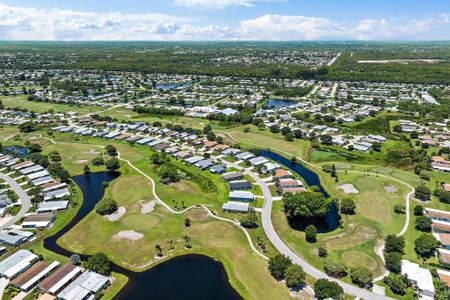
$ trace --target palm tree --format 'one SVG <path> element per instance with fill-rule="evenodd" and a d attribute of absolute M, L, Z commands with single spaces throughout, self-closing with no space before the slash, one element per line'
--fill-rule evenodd
<path fill-rule="evenodd" d="M 186 248 L 190 248 L 192 247 L 190 243 L 190 237 L 187 235 L 185 235 L 184 238 L 185 246 Z"/>
<path fill-rule="evenodd" d="M 173 244 L 173 240 L 172 239 L 167 242 L 169 245 L 169 250 L 173 250 L 174 249 Z"/>
<path fill-rule="evenodd" d="M 156 251 L 156 255 L 160 257 L 162 256 L 162 249 L 160 245 L 158 244 L 156 244 L 155 247 Z"/>

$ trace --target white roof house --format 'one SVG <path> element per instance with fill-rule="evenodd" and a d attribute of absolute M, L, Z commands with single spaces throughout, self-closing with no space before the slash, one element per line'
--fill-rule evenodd
<path fill-rule="evenodd" d="M 34 286 L 41 280 L 56 268 L 58 267 L 60 263 L 57 261 L 53 261 L 52 263 L 43 270 L 34 276 L 29 280 L 19 287 L 23 290 L 26 291 L 27 291 Z"/>
<path fill-rule="evenodd" d="M 240 202 L 229 201 L 229 202 L 223 204 L 222 206 L 222 210 L 226 211 L 235 212 L 248 212 L 249 208 L 249 204 Z"/>
<path fill-rule="evenodd" d="M 257 166 L 267 163 L 268 161 L 267 159 L 261 156 L 255 158 L 253 158 L 249 160 L 249 163 L 253 166 Z"/>
<path fill-rule="evenodd" d="M 431 273 L 428 269 L 422 268 L 417 264 L 403 259 L 401 263 L 401 271 L 402 275 L 406 275 L 421 291 L 420 293 L 424 296 L 434 298 L 434 290 L 433 279 Z"/>
<path fill-rule="evenodd" d="M 38 178 L 45 177 L 49 175 L 48 171 L 44 170 L 37 172 L 26 175 L 26 176 L 29 180 L 33 180 Z"/>
<path fill-rule="evenodd" d="M 0 275 L 7 278 L 11 278 L 15 276 L 24 271 L 30 267 L 32 262 L 38 258 L 36 255 L 29 251 L 24 249 L 21 249 L 16 252 L 2 261 L 0 263 Z"/>
<path fill-rule="evenodd" d="M 49 201 L 47 202 L 43 202 L 39 203 L 37 210 L 37 213 L 41 213 L 54 212 L 63 210 L 67 209 L 68 203 L 68 201 Z"/>
<path fill-rule="evenodd" d="M 81 275 L 65 288 L 62 292 L 58 294 L 58 299 L 67 300 L 82 300 L 88 298 L 88 296 L 95 294 L 98 291 L 102 289 L 108 284 L 109 278 L 107 277 L 91 271 L 87 271 Z"/>

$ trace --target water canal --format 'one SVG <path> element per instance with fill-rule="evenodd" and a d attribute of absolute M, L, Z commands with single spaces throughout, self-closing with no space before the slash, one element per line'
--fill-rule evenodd
<path fill-rule="evenodd" d="M 302 164 L 298 162 L 293 162 L 286 158 L 278 154 L 268 150 L 262 150 L 261 155 L 274 161 L 288 168 L 300 176 L 305 181 L 308 186 L 317 186 L 319 191 L 328 199 L 330 196 L 323 187 L 317 174 L 311 170 L 307 168 Z M 289 222 L 292 228 L 298 230 L 304 230 L 305 227 L 310 224 L 314 224 L 320 233 L 331 232 L 338 228 L 340 224 L 340 218 L 336 204 L 331 202 L 327 212 L 324 218 L 306 221 L 298 219 L 289 219 Z"/>
<path fill-rule="evenodd" d="M 297 104 L 299 102 L 295 100 L 276 99 L 272 98 L 270 99 L 268 99 L 266 103 L 265 102 L 264 107 L 269 108 L 278 108 L 292 106 Z"/>
<path fill-rule="evenodd" d="M 110 264 L 112 271 L 126 275 L 130 280 L 114 299 L 126 299 L 144 300 L 149 299 L 164 299 L 205 300 L 209 299 L 226 300 L 239 300 L 243 298 L 230 285 L 225 269 L 221 263 L 207 256 L 190 254 L 173 258 L 144 272 L 139 273 L 130 271 L 114 264 Z M 57 239 L 67 232 L 93 210 L 96 204 L 103 196 L 104 189 L 103 183 L 112 181 L 118 177 L 119 173 L 98 172 L 87 176 L 83 175 L 73 177 L 74 182 L 79 186 L 83 194 L 83 204 L 75 217 L 62 229 L 54 235 L 44 239 L 44 248 L 64 256 L 68 257 L 74 253 L 61 247 L 57 243 Z M 83 260 L 88 257 L 84 255 L 80 255 Z"/>

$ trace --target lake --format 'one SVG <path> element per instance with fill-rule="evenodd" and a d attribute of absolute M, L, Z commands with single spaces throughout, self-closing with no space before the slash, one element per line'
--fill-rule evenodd
<path fill-rule="evenodd" d="M 112 271 L 126 275 L 130 280 L 114 299 L 134 299 L 138 300 L 155 299 L 161 299 L 174 300 L 178 299 L 193 300 L 211 299 L 226 300 L 241 300 L 242 298 L 233 288 L 230 284 L 225 269 L 221 263 L 207 256 L 190 254 L 171 259 L 144 272 L 137 273 L 123 268 L 115 264 L 111 264 Z M 59 246 L 56 242 L 58 238 L 62 236 L 93 210 L 97 202 L 101 200 L 104 193 L 103 182 L 110 182 L 119 177 L 119 173 L 100 172 L 87 175 L 76 176 L 71 179 L 79 186 L 83 194 L 84 200 L 82 205 L 76 216 L 62 229 L 54 235 L 44 239 L 44 248 L 67 257 L 74 253 Z M 79 255 L 83 260 L 87 259 L 87 255 Z"/>
<path fill-rule="evenodd" d="M 313 171 L 307 168 L 302 164 L 298 162 L 294 162 L 278 154 L 268 150 L 262 150 L 261 155 L 274 161 L 288 168 L 300 176 L 306 182 L 308 186 L 317 186 L 320 192 L 327 198 L 331 197 L 326 191 L 321 184 L 319 176 Z M 299 230 L 303 230 L 310 224 L 314 224 L 317 228 L 318 232 L 322 233 L 334 231 L 336 229 L 340 226 L 340 218 L 336 204 L 333 201 L 329 206 L 328 210 L 324 218 L 305 221 L 299 218 L 293 219 L 288 219 L 292 228 Z"/>
<path fill-rule="evenodd" d="M 290 100 L 276 99 L 270 98 L 272 99 L 268 99 L 268 100 L 264 105 L 264 107 L 270 108 L 271 107 L 276 108 L 292 106 L 298 103 L 298 102 L 294 100 Z"/>
<path fill-rule="evenodd" d="M 173 83 L 160 83 L 156 85 L 156 89 L 170 90 L 173 89 L 180 87 L 185 87 L 192 86 L 195 82 L 193 81 L 191 82 Z"/>
<path fill-rule="evenodd" d="M 29 155 L 26 147 L 19 146 L 15 145 L 17 146 L 3 146 L 2 151 L 5 154 L 13 155 L 13 156 L 21 158 L 28 158 Z"/>

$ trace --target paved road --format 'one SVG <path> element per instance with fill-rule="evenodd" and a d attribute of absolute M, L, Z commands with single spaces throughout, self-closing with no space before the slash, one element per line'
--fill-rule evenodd
<path fill-rule="evenodd" d="M 237 169 L 243 170 L 247 174 L 259 184 L 263 193 L 264 199 L 264 203 L 261 216 L 263 228 L 268 238 L 278 251 L 282 254 L 288 257 L 296 264 L 300 265 L 304 270 L 308 274 L 316 279 L 324 278 L 336 282 L 344 289 L 345 293 L 356 297 L 357 298 L 362 298 L 368 300 L 377 300 L 394 299 L 389 297 L 373 293 L 364 289 L 357 287 L 334 278 L 330 277 L 323 272 L 317 269 L 304 260 L 291 250 L 280 238 L 274 228 L 271 217 L 273 202 L 273 198 L 269 187 L 257 174 L 247 169 L 245 169 L 240 166 L 223 160 L 223 162 Z"/>
<path fill-rule="evenodd" d="M 28 211 L 31 207 L 31 200 L 29 196 L 28 195 L 16 181 L 10 177 L 0 172 L 0 179 L 4 180 L 15 192 L 21 200 L 22 204 L 22 206 L 19 212 L 11 219 L 5 223 L 0 226 L 0 230 L 6 229 L 15 223 L 23 217 Z"/>

